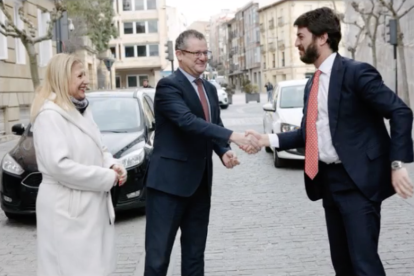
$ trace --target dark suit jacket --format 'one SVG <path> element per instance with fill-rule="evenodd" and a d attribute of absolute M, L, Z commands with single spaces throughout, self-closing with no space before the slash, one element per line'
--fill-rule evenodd
<path fill-rule="evenodd" d="M 371 65 L 342 57 L 338 54 L 334 62 L 331 74 L 328 96 L 328 109 L 331 133 L 333 145 L 348 174 L 364 195 L 374 201 L 380 202 L 395 193 L 391 181 L 391 162 L 396 160 L 407 162 L 413 162 L 413 145 L 412 134 L 413 114 L 410 108 L 392 91 L 385 85 L 379 72 Z M 303 117 L 300 130 L 279 134 L 280 150 L 305 147 L 306 119 L 308 98 L 312 84 L 311 78 L 305 87 Z M 305 173 L 305 183 L 308 196 L 312 201 L 322 198 L 320 178 L 317 176 L 312 182 Z M 384 118 L 390 119 L 391 133 L 391 138 L 386 129 Z"/>
<path fill-rule="evenodd" d="M 228 142 L 233 131 L 224 128 L 220 116 L 220 110 L 216 87 L 207 81 L 203 80 L 203 84 L 210 103 L 211 123 L 206 122 L 204 118 L 204 112 L 199 98 L 194 88 L 186 77 L 181 71 L 177 70 L 171 75 L 160 80 L 157 85 L 154 101 L 155 124 L 154 150 L 151 157 L 146 179 L 146 186 L 158 190 L 175 195 L 186 197 L 190 196 L 195 192 L 202 180 L 205 170 L 207 170 L 208 186 L 212 186 L 212 155 L 213 149 L 220 158 L 230 149 Z"/>

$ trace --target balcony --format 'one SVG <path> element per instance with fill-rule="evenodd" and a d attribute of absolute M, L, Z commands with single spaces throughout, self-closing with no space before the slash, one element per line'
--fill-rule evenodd
<path fill-rule="evenodd" d="M 265 46 L 264 45 L 260 45 L 260 49 L 262 54 L 265 54 L 266 52 Z"/>
<path fill-rule="evenodd" d="M 270 31 L 272 29 L 274 29 L 274 19 L 270 19 L 272 20 L 269 20 L 269 27 Z"/>
<path fill-rule="evenodd" d="M 270 42 L 269 45 L 269 51 L 274 52 L 276 51 L 275 43 L 274 42 Z"/>
<path fill-rule="evenodd" d="M 278 40 L 277 44 L 278 42 L 278 49 L 283 51 L 284 49 L 285 51 L 285 41 L 283 40 Z"/>
<path fill-rule="evenodd" d="M 279 17 L 278 20 L 278 27 L 283 27 L 284 23 L 283 17 Z"/>
<path fill-rule="evenodd" d="M 260 26 L 260 32 L 263 33 L 265 32 L 265 29 L 263 23 L 261 23 Z"/>

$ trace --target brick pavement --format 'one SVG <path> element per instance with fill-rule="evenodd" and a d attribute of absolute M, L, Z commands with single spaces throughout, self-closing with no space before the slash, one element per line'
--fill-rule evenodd
<path fill-rule="evenodd" d="M 307 199 L 303 185 L 302 163 L 292 163 L 292 167 L 284 169 L 275 169 L 272 164 L 272 155 L 263 151 L 251 157 L 235 148 L 242 164 L 233 170 L 226 170 L 216 158 L 215 162 L 214 185 L 208 243 L 206 253 L 206 276 L 237 275 L 268 276 L 301 275 L 332 276 L 333 272 L 329 258 L 329 251 L 321 202 L 312 202 Z M 380 253 L 386 267 L 388 276 L 414 276 L 414 198 L 407 201 L 394 196 L 383 204 L 383 217 Z M 21 222 L 8 221 L 0 211 L 0 276 L 18 276 L 35 275 L 36 265 L 36 241 L 35 222 L 29 219 Z M 116 225 L 118 261 L 116 276 L 142 276 L 144 249 L 145 215 L 137 213 L 129 213 L 118 216 Z M 262 132 L 261 109 L 263 101 L 259 104 L 254 103 L 230 106 L 228 110 L 222 111 L 224 123 L 232 129 L 243 131 L 247 128 L 253 128 Z M 173 255 L 170 275 L 180 275 L 180 261 L 179 242 Z M 410 164 L 409 169 L 412 179 L 414 179 L 414 166 Z M 0 145 L 1 154 L 6 150 L 4 146 Z"/>

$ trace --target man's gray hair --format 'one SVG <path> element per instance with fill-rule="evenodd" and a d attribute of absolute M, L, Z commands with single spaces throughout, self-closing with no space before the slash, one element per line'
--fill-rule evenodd
<path fill-rule="evenodd" d="M 175 50 L 185 50 L 187 47 L 186 43 L 188 38 L 196 38 L 200 40 L 205 40 L 205 36 L 201 33 L 196 30 L 192 29 L 190 29 L 181 33 L 177 38 L 175 44 Z"/>

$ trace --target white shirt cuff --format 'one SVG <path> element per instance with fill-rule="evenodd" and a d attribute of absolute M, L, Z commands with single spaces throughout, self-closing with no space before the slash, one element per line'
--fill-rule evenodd
<path fill-rule="evenodd" d="M 277 135 L 278 134 L 268 134 L 269 139 L 270 147 L 275 148 L 279 148 L 279 139 Z"/>

